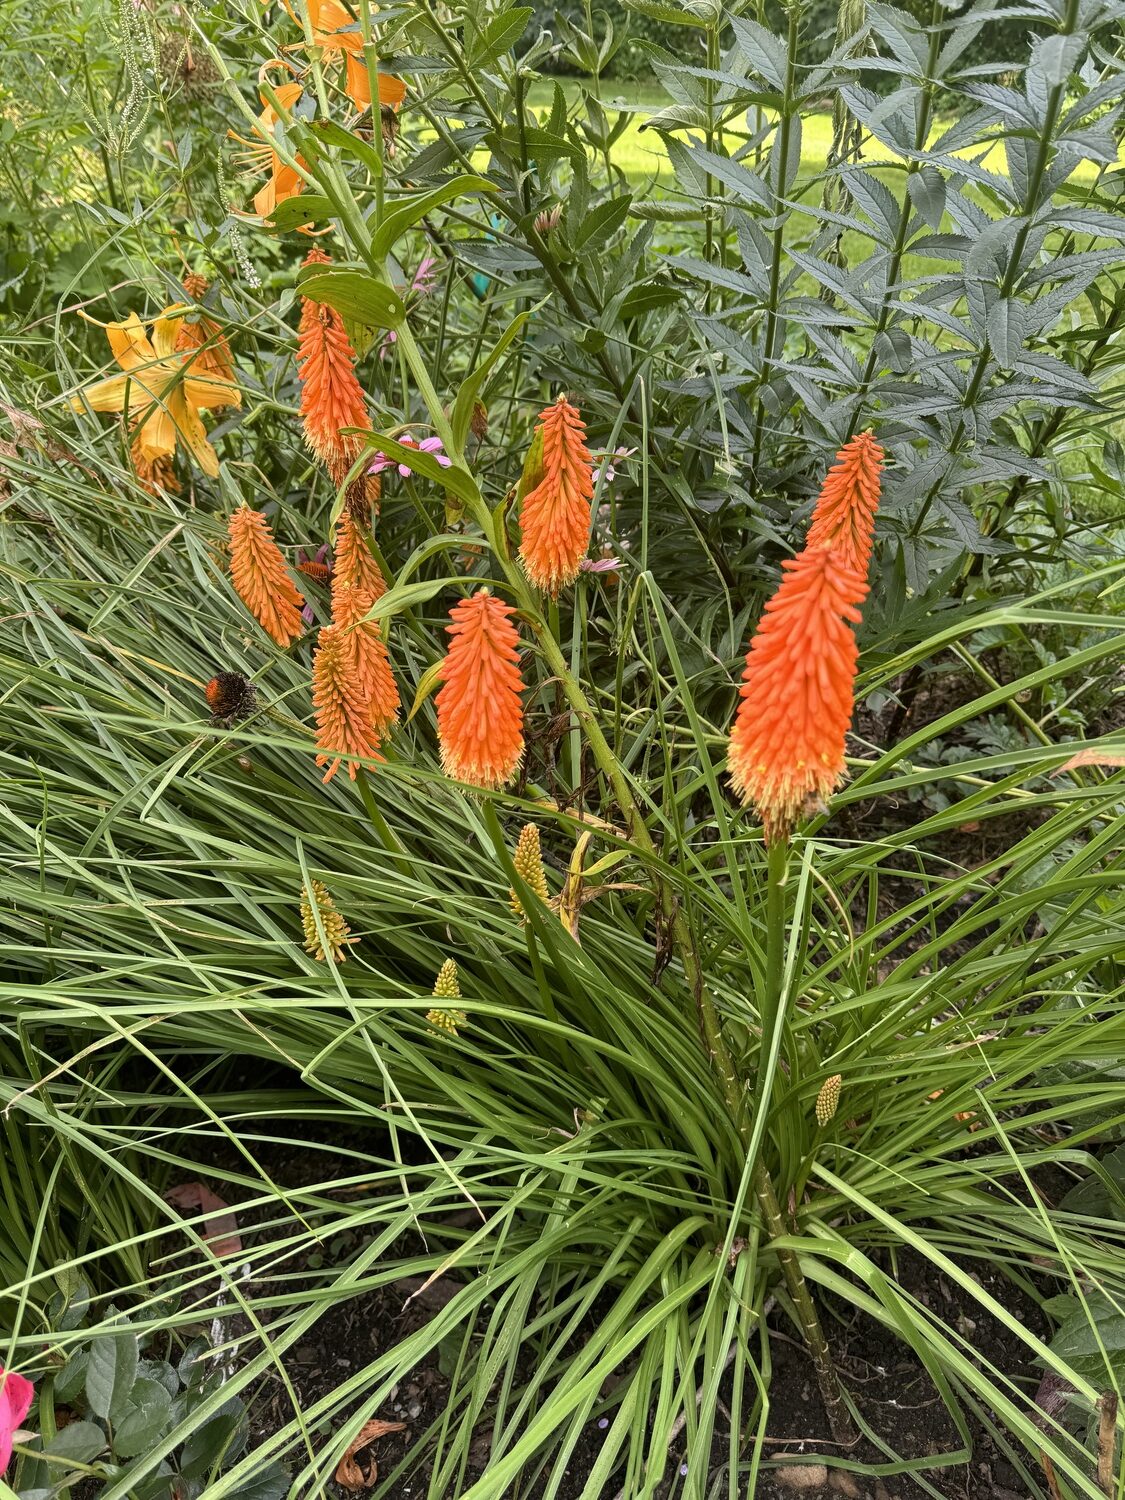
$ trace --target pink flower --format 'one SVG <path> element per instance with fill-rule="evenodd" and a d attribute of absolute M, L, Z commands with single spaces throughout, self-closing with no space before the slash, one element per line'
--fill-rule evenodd
<path fill-rule="evenodd" d="M 451 460 L 443 453 L 441 439 L 436 436 L 424 439 L 419 443 L 409 435 L 404 435 L 399 440 L 404 447 L 413 448 L 420 452 L 428 453 L 434 456 L 441 467 L 446 468 L 451 466 Z M 368 472 L 376 475 L 395 466 L 396 461 L 377 451 Z M 397 463 L 399 475 L 405 478 L 411 476 L 413 472 L 409 466 L 403 463 Z"/>
<path fill-rule="evenodd" d="M 595 484 L 602 479 L 607 483 L 612 483 L 617 476 L 615 462 L 626 460 L 634 456 L 639 451 L 635 448 L 618 447 L 611 456 L 605 456 L 602 463 L 594 471 Z"/>
<path fill-rule="evenodd" d="M 437 283 L 437 277 L 435 269 L 437 262 L 435 258 L 427 256 L 423 258 L 415 271 L 410 290 L 420 296 L 427 296 L 433 291 Z"/>
<path fill-rule="evenodd" d="M 33 1396 L 33 1385 L 29 1380 L 15 1372 L 5 1370 L 0 1365 L 0 1475 L 4 1474 L 11 1460 L 13 1436 L 29 1411 Z"/>

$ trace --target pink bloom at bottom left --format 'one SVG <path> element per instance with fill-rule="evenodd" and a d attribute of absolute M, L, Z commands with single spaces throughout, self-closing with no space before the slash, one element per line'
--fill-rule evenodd
<path fill-rule="evenodd" d="M 20 1426 L 29 1411 L 33 1397 L 33 1387 L 31 1382 L 16 1372 L 6 1371 L 0 1365 L 0 1475 L 5 1473 L 11 1459 L 13 1435 Z"/>

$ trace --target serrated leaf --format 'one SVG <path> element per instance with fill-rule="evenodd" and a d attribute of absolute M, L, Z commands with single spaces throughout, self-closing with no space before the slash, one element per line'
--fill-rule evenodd
<path fill-rule="evenodd" d="M 745 17 L 731 16 L 731 25 L 740 48 L 752 68 L 772 86 L 780 92 L 784 93 L 787 68 L 786 50 L 783 43 L 762 25 Z"/>
<path fill-rule="evenodd" d="M 116 1456 L 127 1458 L 135 1457 L 153 1446 L 168 1425 L 171 1409 L 172 1399 L 167 1389 L 157 1381 L 141 1377 L 136 1380 L 130 1394 L 128 1407 L 114 1425 L 114 1452 Z"/>
<path fill-rule="evenodd" d="M 989 344 L 998 364 L 1007 369 L 1013 369 L 1019 361 L 1026 332 L 1026 310 L 1022 303 L 1012 298 L 1001 298 L 990 310 L 987 317 L 987 333 Z"/>
<path fill-rule="evenodd" d="M 470 55 L 469 65 L 474 71 L 494 61 L 503 53 L 508 51 L 522 35 L 533 12 L 531 7 L 516 7 L 510 10 L 503 11 L 491 18 L 474 46 Z"/>
<path fill-rule="evenodd" d="M 630 194 L 603 202 L 587 213 L 571 237 L 575 250 L 579 251 L 607 240 L 626 219 L 632 199 Z"/>
<path fill-rule="evenodd" d="M 916 173 L 911 174 L 907 179 L 907 190 L 912 203 L 928 226 L 935 231 L 940 229 L 945 209 L 946 191 L 946 182 L 940 171 L 931 164 L 926 164 Z"/>
<path fill-rule="evenodd" d="M 699 0 L 685 0 L 684 6 L 674 5 L 663 0 L 624 0 L 629 9 L 653 19 L 672 25 L 687 26 L 703 29 L 714 24 L 718 18 L 718 7 L 710 3 L 703 3 Z"/>
<path fill-rule="evenodd" d="M 136 1336 L 130 1333 L 97 1337 L 91 1344 L 87 1367 L 86 1382 L 87 1401 L 91 1411 L 97 1416 L 107 1420 L 126 1400 L 134 1382 L 138 1361 L 138 1344 Z"/>
<path fill-rule="evenodd" d="M 366 272 L 344 268 L 314 266 L 310 268 L 316 273 L 300 279 L 299 288 L 302 296 L 332 306 L 346 318 L 371 327 L 395 328 L 401 324 L 405 311 L 402 299 L 388 286 Z"/>
<path fill-rule="evenodd" d="M 60 1428 L 43 1450 L 46 1454 L 80 1463 L 89 1463 L 107 1447 L 107 1437 L 102 1428 L 95 1423 L 87 1421 L 77 1421 Z"/>

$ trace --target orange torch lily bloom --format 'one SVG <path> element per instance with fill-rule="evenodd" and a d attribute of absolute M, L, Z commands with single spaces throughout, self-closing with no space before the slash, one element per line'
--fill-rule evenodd
<path fill-rule="evenodd" d="M 443 685 L 435 700 L 443 770 L 452 778 L 486 788 L 501 788 L 512 776 L 521 762 L 524 749 L 518 631 L 511 620 L 514 609 L 482 588 L 450 610 L 451 624 L 446 628 L 451 640 L 443 666 Z"/>
<path fill-rule="evenodd" d="M 533 443 L 535 487 L 524 496 L 520 516 L 522 532 L 520 555 L 527 576 L 536 587 L 556 596 L 561 588 L 576 580 L 589 544 L 593 484 L 591 455 L 585 444 L 585 429 L 578 410 L 561 397 L 541 413 Z M 541 440 L 541 460 L 536 449 Z"/>
<path fill-rule="evenodd" d="M 285 163 L 262 136 L 273 137 L 280 116 L 266 97 L 261 95 L 262 111 L 258 118 L 259 133 L 250 139 L 231 131 L 229 136 L 244 146 L 244 159 L 249 170 L 268 173 L 268 179 L 254 196 L 254 212 L 265 220 L 271 218 L 278 204 L 302 191 L 304 181 L 299 171 Z M 287 113 L 291 113 L 302 93 L 302 85 L 296 81 L 278 85 L 273 91 L 280 107 Z M 303 168 L 307 163 L 298 155 L 295 160 Z"/>
<path fill-rule="evenodd" d="M 197 367 L 193 350 L 177 349 L 185 308 L 179 305 L 169 308 L 154 324 L 150 338 L 140 318 L 133 312 L 123 321 L 104 324 L 107 339 L 121 372 L 92 384 L 70 400 L 75 411 L 87 407 L 100 412 L 123 412 L 135 421 L 131 454 L 139 476 L 146 482 L 167 477 L 178 439 L 183 442 L 200 468 L 212 478 L 218 474 L 218 458 L 207 438 L 199 411 L 241 405 L 241 393 L 232 379 Z"/>
<path fill-rule="evenodd" d="M 855 436 L 838 452 L 836 462 L 826 477 L 817 500 L 807 538 L 807 546 L 831 546 L 841 552 L 848 564 L 866 577 L 873 543 L 876 510 L 879 504 L 884 453 L 870 431 Z"/>
<path fill-rule="evenodd" d="M 845 740 L 852 717 L 858 645 L 851 627 L 862 619 L 856 606 L 866 596 L 867 584 L 841 551 L 809 546 L 795 559 L 785 561 L 782 583 L 767 604 L 747 656 L 736 721 L 730 737 L 728 763 L 732 785 L 742 800 L 756 803 L 767 845 L 788 838 L 801 815 L 817 810 L 845 775 Z"/>

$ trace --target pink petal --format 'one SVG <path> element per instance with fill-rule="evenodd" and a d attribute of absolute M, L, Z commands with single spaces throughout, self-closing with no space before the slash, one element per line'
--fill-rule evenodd
<path fill-rule="evenodd" d="M 0 1366 L 0 1455 L 0 1475 L 5 1472 L 11 1459 L 13 1435 L 20 1426 L 31 1405 L 34 1392 L 32 1382 L 15 1372 L 6 1371 Z"/>

